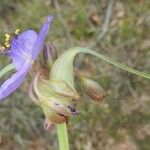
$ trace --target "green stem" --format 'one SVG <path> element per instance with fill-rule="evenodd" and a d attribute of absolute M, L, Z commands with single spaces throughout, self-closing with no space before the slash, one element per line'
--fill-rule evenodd
<path fill-rule="evenodd" d="M 61 123 L 63 124 L 58 124 L 57 127 L 57 131 L 59 142 L 59 150 L 69 150 L 68 136 L 67 131 L 66 123 Z"/>
<path fill-rule="evenodd" d="M 108 57 L 103 55 L 91 50 L 90 49 L 88 53 L 93 55 L 94 56 L 95 56 L 113 65 L 119 68 L 127 71 L 133 74 L 138 75 L 145 78 L 150 79 L 150 75 L 148 74 L 137 70 L 129 67 L 117 62 L 112 59 Z"/>
<path fill-rule="evenodd" d="M 1 70 L 0 73 L 0 79 L 2 77 L 8 72 L 14 69 L 14 65 L 12 64 L 10 64 L 8 65 Z"/>

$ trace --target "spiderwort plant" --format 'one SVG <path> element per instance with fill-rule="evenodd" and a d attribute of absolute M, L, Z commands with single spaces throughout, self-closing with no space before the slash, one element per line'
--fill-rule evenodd
<path fill-rule="evenodd" d="M 134 74 L 150 79 L 150 75 L 141 72 L 121 64 L 103 55 L 86 48 L 80 47 L 74 47 L 66 51 L 52 63 L 52 61 L 49 61 L 51 62 L 44 60 L 48 63 L 49 62 L 48 68 L 51 66 L 49 73 L 49 78 L 47 73 L 46 76 L 43 70 L 42 72 L 42 69 L 38 69 L 38 73 L 37 73 L 31 86 L 30 87 L 29 94 L 32 100 L 38 105 L 42 108 L 46 118 L 45 125 L 45 129 L 47 129 L 52 125 L 57 125 L 58 137 L 59 138 L 60 150 L 68 150 L 69 148 L 67 131 L 66 126 L 66 122 L 68 122 L 70 117 L 75 116 L 78 114 L 76 106 L 77 102 L 79 102 L 80 98 L 79 94 L 76 92 L 74 78 L 73 65 L 73 61 L 75 56 L 80 53 L 85 53 L 90 54 L 99 58 L 117 67 L 128 71 Z M 103 101 L 105 97 L 105 93 L 102 87 L 97 83 L 89 79 L 81 77 L 82 83 L 86 93 L 93 100 L 97 102 L 99 102 Z M 50 56 L 48 52 L 45 51 L 49 49 L 48 47 L 44 52 L 44 55 L 47 54 L 47 60 L 52 57 L 52 53 Z"/>
<path fill-rule="evenodd" d="M 73 62 L 76 55 L 80 53 L 86 53 L 97 57 L 121 69 L 123 69 L 134 74 L 139 75 L 145 78 L 150 79 L 150 75 L 136 70 L 121 64 L 109 58 L 90 49 L 81 47 L 74 47 L 64 52 L 61 56 L 57 58 L 55 54 L 54 56 L 50 48 L 47 44 L 44 48 L 44 52 L 43 56 L 45 64 L 47 64 L 47 69 L 43 68 L 39 63 L 36 73 L 32 83 L 29 89 L 29 95 L 32 100 L 38 105 L 42 108 L 45 115 L 45 122 L 44 126 L 46 130 L 52 125 L 57 125 L 57 129 L 60 148 L 60 150 L 69 150 L 68 137 L 67 133 L 66 122 L 68 122 L 70 117 L 76 116 L 78 114 L 76 104 L 80 101 L 80 97 L 75 87 L 74 75 L 73 68 Z M 43 47 L 45 38 L 48 32 L 48 29 L 52 19 L 52 17 L 48 17 L 48 19 L 42 28 L 38 35 L 34 31 L 30 30 L 26 31 L 21 34 L 16 38 L 12 38 L 8 35 L 6 35 L 6 43 L 0 47 L 1 51 L 9 56 L 12 60 L 12 65 L 9 65 L 0 72 L 0 77 L 10 70 L 14 67 L 17 71 L 13 76 L 3 83 L 0 89 L 0 100 L 4 99 L 19 87 L 23 81 L 26 75 L 31 67 L 33 62 L 37 57 Z M 100 102 L 104 99 L 105 93 L 101 86 L 89 79 L 82 78 L 83 86 L 87 95 L 91 97 L 94 101 Z M 18 34 L 18 31 L 15 32 Z"/>
<path fill-rule="evenodd" d="M 16 71 L 16 73 L 14 74 L 8 79 L 0 86 L 0 100 L 3 100 L 12 93 L 21 85 L 30 69 L 31 68 L 33 63 L 39 54 L 44 45 L 44 42 L 49 30 L 49 27 L 52 21 L 53 16 L 49 16 L 47 19 L 47 20 L 42 27 L 39 33 L 36 33 L 36 32 L 32 30 L 28 30 L 19 34 L 19 29 L 16 30 L 15 33 L 17 36 L 16 38 L 12 37 L 8 34 L 4 34 L 6 38 L 4 43 L 1 47 L 0 45 L 0 52 L 1 54 L 5 54 L 7 56 L 12 60 L 12 64 L 9 65 L 2 70 L 1 69 L 0 76 L 0 77 L 4 75 L 7 72 L 13 69 L 17 70 Z"/>

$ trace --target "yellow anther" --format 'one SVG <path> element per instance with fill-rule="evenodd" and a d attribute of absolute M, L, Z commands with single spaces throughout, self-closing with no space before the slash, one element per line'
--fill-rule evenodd
<path fill-rule="evenodd" d="M 4 45 L 7 47 L 5 48 L 9 48 L 10 47 L 10 43 L 9 42 L 5 42 Z"/>
<path fill-rule="evenodd" d="M 16 29 L 15 32 L 16 35 L 19 35 L 20 29 Z"/>
<path fill-rule="evenodd" d="M 5 49 L 5 47 L 0 45 L 0 51 L 4 51 Z"/>
<path fill-rule="evenodd" d="M 5 40 L 6 42 L 10 41 L 10 36 L 11 38 L 10 34 L 6 33 L 8 34 L 5 34 L 5 38 L 6 36 Z"/>

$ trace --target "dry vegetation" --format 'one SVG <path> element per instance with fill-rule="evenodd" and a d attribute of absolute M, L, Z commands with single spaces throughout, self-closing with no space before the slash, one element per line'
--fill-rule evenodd
<path fill-rule="evenodd" d="M 110 2 L 105 0 L 52 0 L 32 0 L 28 1 L 24 0 L 12 0 L 11 2 L 7 0 L 1 0 L 0 3 L 0 37 L 2 40 L 4 32 L 13 32 L 18 27 L 22 30 L 28 28 L 32 28 L 38 30 L 45 17 L 49 14 L 54 15 L 54 21 L 49 35 L 47 39 L 56 46 L 60 53 L 64 51 L 71 46 L 83 46 L 92 48 L 99 52 L 107 55 L 122 63 L 145 72 L 150 73 L 150 30 L 149 32 L 150 21 L 149 8 L 150 4 L 149 0 L 118 0 L 112 7 L 112 14 L 107 34 L 101 39 L 98 38 L 103 30 L 103 25 L 106 20 L 106 14 L 108 6 Z M 102 84 L 107 94 L 106 102 L 98 105 L 90 102 L 87 97 L 83 96 L 83 100 L 79 104 L 80 115 L 75 118 L 72 118 L 68 125 L 70 140 L 70 144 L 71 150 L 110 150 L 150 150 L 150 92 L 150 81 L 133 75 L 115 68 L 110 65 L 89 56 L 84 57 L 80 56 L 76 60 L 76 66 L 80 68 L 80 72 L 94 79 L 101 84 Z M 28 81 L 20 89 L 5 101 L 0 103 L 0 150 L 18 150 L 22 149 L 35 150 L 54 150 L 58 148 L 57 138 L 55 128 L 46 133 L 43 130 L 43 125 L 44 117 L 41 110 L 31 102 L 26 94 L 26 90 L 28 86 Z M 9 61 L 0 56 L 0 69 Z"/>

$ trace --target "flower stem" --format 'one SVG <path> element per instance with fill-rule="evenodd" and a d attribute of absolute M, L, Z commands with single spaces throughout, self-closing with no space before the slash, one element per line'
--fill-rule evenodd
<path fill-rule="evenodd" d="M 8 65 L 1 70 L 0 73 L 0 79 L 2 77 L 8 72 L 14 69 L 14 68 L 13 64 L 10 64 Z"/>
<path fill-rule="evenodd" d="M 58 124 L 57 127 L 57 131 L 59 143 L 59 150 L 69 150 L 68 135 L 67 130 L 66 123 L 61 123 L 63 124 Z"/>

